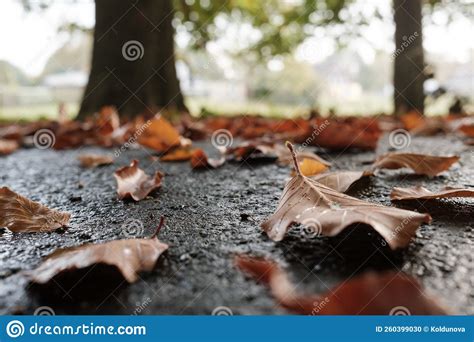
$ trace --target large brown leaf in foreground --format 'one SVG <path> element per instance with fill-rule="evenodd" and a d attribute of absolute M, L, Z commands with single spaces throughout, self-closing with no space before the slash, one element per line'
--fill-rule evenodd
<path fill-rule="evenodd" d="M 441 315 L 447 313 L 435 301 L 426 295 L 418 282 L 412 277 L 401 272 L 391 271 L 380 273 L 369 272 L 348 280 L 325 293 L 318 295 L 306 295 L 298 293 L 295 286 L 290 282 L 286 273 L 275 262 L 241 256 L 236 257 L 236 263 L 239 268 L 270 288 L 273 296 L 283 307 L 297 314 L 312 315 L 419 315 Z"/>
<path fill-rule="evenodd" d="M 46 284 L 54 277 L 63 272 L 73 272 L 76 270 L 83 269 L 93 265 L 102 264 L 113 266 L 117 268 L 127 282 L 132 283 L 138 280 L 138 273 L 142 271 L 151 271 L 154 267 L 159 257 L 168 249 L 168 245 L 159 241 L 155 234 L 152 238 L 146 239 L 128 239 L 118 240 L 100 244 L 87 244 L 77 247 L 67 248 L 56 251 L 46 258 L 42 264 L 30 274 L 32 283 L 41 284 Z"/>
<path fill-rule="evenodd" d="M 143 170 L 138 167 L 138 160 L 133 160 L 130 166 L 123 167 L 115 171 L 114 176 L 118 184 L 117 192 L 120 199 L 131 198 L 136 201 L 139 201 L 143 199 L 154 190 L 160 187 L 164 176 L 161 172 L 156 172 L 153 178 L 146 174 Z"/>
<path fill-rule="evenodd" d="M 410 168 L 417 174 L 421 174 L 431 176 L 435 176 L 451 167 L 451 165 L 459 160 L 459 156 L 442 157 L 410 153 L 389 153 L 379 157 L 373 165 L 373 169 L 383 169 L 381 168 L 389 169 Z"/>
<path fill-rule="evenodd" d="M 53 231 L 67 225 L 71 214 L 51 209 L 37 202 L 32 201 L 12 191 L 6 187 L 0 189 L 0 227 L 5 227 L 14 232 L 29 232 L 27 233 Z"/>
<path fill-rule="evenodd" d="M 164 152 L 173 147 L 181 145 L 181 138 L 179 133 L 173 125 L 160 115 L 156 115 L 155 118 L 148 123 L 145 129 L 138 139 L 138 143 L 146 147 L 148 147 L 158 152 Z"/>
<path fill-rule="evenodd" d="M 351 197 L 326 186 L 315 180 L 301 174 L 292 145 L 287 143 L 294 156 L 294 163 L 297 175 L 289 181 L 284 190 L 277 209 L 261 226 L 268 236 L 275 241 L 279 241 L 283 239 L 292 223 L 300 223 L 313 230 L 315 235 L 335 236 L 350 225 L 356 223 L 363 223 L 372 226 L 388 243 L 392 249 L 406 247 L 422 222 L 430 222 L 431 218 L 429 215 L 380 205 L 364 201 Z"/>
<path fill-rule="evenodd" d="M 317 175 L 310 178 L 326 186 L 339 192 L 346 192 L 352 185 L 363 177 L 367 177 L 373 174 L 369 171 L 338 171 L 334 172 L 330 172 Z"/>
<path fill-rule="evenodd" d="M 409 188 L 403 188 L 395 187 L 392 191 L 390 196 L 392 200 L 401 200 L 424 199 L 452 198 L 455 197 L 474 197 L 474 189 L 462 188 L 446 187 L 439 191 L 433 192 L 421 186 Z"/>

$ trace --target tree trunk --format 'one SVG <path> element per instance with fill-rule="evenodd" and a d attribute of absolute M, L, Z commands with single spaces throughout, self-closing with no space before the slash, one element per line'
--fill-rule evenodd
<path fill-rule="evenodd" d="M 393 0 L 395 28 L 395 39 L 396 49 L 393 55 L 394 59 L 394 109 L 396 114 L 414 110 L 423 115 L 424 110 L 424 95 L 423 84 L 425 79 L 424 68 L 424 58 L 422 32 L 422 0 Z"/>
<path fill-rule="evenodd" d="M 151 115 L 161 108 L 173 108 L 179 110 L 186 110 L 176 73 L 174 49 L 174 31 L 172 25 L 173 13 L 172 0 L 96 0 L 96 20 L 91 71 L 86 89 L 83 98 L 78 118 L 82 119 L 98 110 L 103 106 L 110 105 L 116 106 L 121 116 L 130 117 L 142 114 Z"/>

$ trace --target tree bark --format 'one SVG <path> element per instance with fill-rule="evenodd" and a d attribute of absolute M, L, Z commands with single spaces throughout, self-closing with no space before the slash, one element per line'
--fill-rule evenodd
<path fill-rule="evenodd" d="M 425 80 L 424 67 L 425 69 L 423 48 L 422 29 L 422 0 L 393 0 L 395 28 L 395 51 L 393 55 L 394 59 L 394 109 L 396 114 L 398 114 L 413 110 L 423 114 L 424 110 L 424 95 L 423 84 Z"/>
<path fill-rule="evenodd" d="M 161 108 L 186 109 L 183 100 L 175 66 L 174 41 L 174 30 L 172 26 L 173 12 L 172 0 L 96 0 L 96 22 L 94 36 L 93 52 L 90 76 L 83 98 L 78 118 L 82 119 L 99 110 L 102 106 L 111 105 L 116 106 L 121 116 L 132 117 L 142 114 L 147 115 L 152 115 Z"/>

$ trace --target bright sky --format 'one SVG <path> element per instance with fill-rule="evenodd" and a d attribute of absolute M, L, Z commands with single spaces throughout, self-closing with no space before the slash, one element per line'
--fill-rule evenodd
<path fill-rule="evenodd" d="M 58 33 L 58 27 L 67 22 L 74 22 L 90 27 L 94 26 L 94 2 L 90 0 L 78 0 L 74 2 L 67 0 L 59 1 L 46 11 L 25 13 L 19 0 L 1 0 L 0 7 L 0 60 L 6 60 L 17 66 L 30 75 L 38 75 L 42 70 L 47 60 L 55 50 L 62 46 L 69 38 L 68 33 Z M 437 12 L 432 19 L 439 25 L 431 25 L 424 28 L 424 44 L 428 53 L 442 54 L 447 60 L 462 62 L 472 61 L 474 48 L 474 23 L 461 18 L 446 26 L 447 18 L 443 12 Z M 366 63 L 370 63 L 373 59 L 375 52 L 374 48 L 382 49 L 390 53 L 394 50 L 393 39 L 393 23 L 374 20 L 364 34 L 365 39 L 356 39 L 351 43 L 350 48 L 358 52 Z M 320 62 L 335 52 L 336 47 L 332 39 L 328 38 L 324 28 L 315 30 L 314 38 L 308 39 L 296 52 L 297 58 L 313 63 Z M 384 11 L 390 11 L 390 1 L 377 1 Z M 218 43 L 225 46 L 225 40 Z M 232 44 L 236 42 L 231 39 Z"/>

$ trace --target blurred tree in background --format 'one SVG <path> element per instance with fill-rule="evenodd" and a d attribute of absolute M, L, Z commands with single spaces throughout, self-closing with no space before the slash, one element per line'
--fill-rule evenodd
<path fill-rule="evenodd" d="M 250 62 L 266 60 L 291 52 L 320 26 L 333 26 L 338 28 L 336 39 L 344 43 L 357 36 L 373 17 L 382 17 L 376 6 L 367 5 L 362 12 L 352 7 L 353 0 L 268 0 L 264 1 L 244 0 L 214 1 L 208 0 L 95 0 L 96 14 L 91 72 L 78 117 L 83 118 L 105 105 L 115 105 L 123 116 L 132 116 L 143 113 L 154 113 L 157 109 L 165 107 L 184 111 L 185 107 L 176 72 L 174 35 L 176 30 L 188 32 L 188 46 L 201 50 L 211 41 L 220 39 L 234 28 L 246 38 L 236 41 L 232 53 L 244 55 Z M 426 77 L 423 49 L 422 10 L 443 6 L 455 11 L 468 13 L 469 1 L 439 0 L 393 0 L 395 30 L 394 73 L 394 96 L 395 112 L 415 110 L 423 114 L 424 106 L 423 84 Z M 51 0 L 36 1 L 22 0 L 27 9 L 43 8 L 53 4 Z M 264 88 L 255 90 L 265 94 Z M 292 83 L 297 86 L 299 79 Z M 265 80 L 263 84 L 273 81 Z"/>

